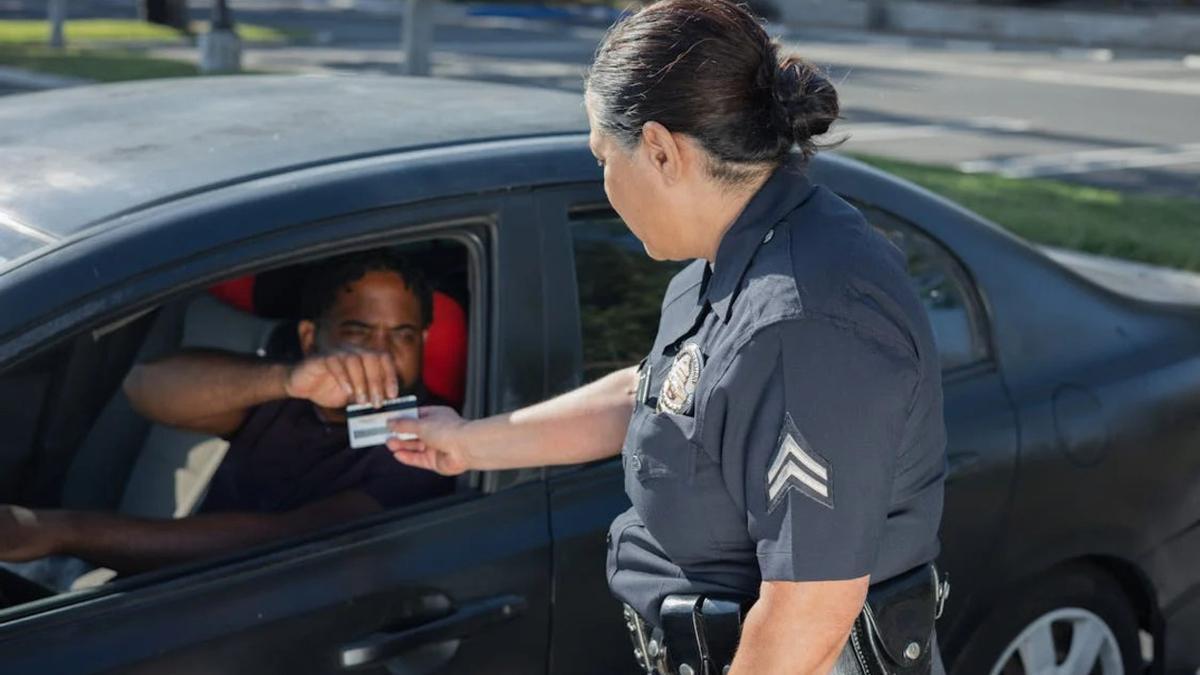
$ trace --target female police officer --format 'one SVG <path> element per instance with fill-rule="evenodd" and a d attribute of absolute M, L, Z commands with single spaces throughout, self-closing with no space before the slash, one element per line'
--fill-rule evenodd
<path fill-rule="evenodd" d="M 590 147 L 603 167 L 610 202 L 654 259 L 696 260 L 672 280 L 664 298 L 658 337 L 640 368 L 620 371 L 555 399 L 494 418 L 465 422 L 447 408 L 423 408 L 420 420 L 394 423 L 394 432 L 417 434 L 418 440 L 388 442 L 398 460 L 451 475 L 467 470 L 574 463 L 610 456 L 621 446 L 631 509 L 612 523 L 608 574 L 613 592 L 624 602 L 642 666 L 687 674 L 942 672 L 932 633 L 933 597 L 927 563 L 937 556 L 944 462 L 939 363 L 925 313 L 908 282 L 903 256 L 850 205 L 805 176 L 804 164 L 838 115 L 838 98 L 829 80 L 804 60 L 781 53 L 752 15 L 728 0 L 660 0 L 613 27 L 603 41 L 588 76 L 585 99 L 591 125 Z M 899 578 L 903 582 L 862 611 L 869 592 Z"/>

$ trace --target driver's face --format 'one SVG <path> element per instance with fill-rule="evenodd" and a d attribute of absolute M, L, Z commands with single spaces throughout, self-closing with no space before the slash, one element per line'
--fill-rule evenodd
<path fill-rule="evenodd" d="M 422 327 L 420 301 L 401 276 L 392 271 L 372 271 L 341 289 L 334 305 L 320 322 L 316 332 L 314 350 L 326 352 L 341 349 L 364 349 L 391 354 L 400 380 L 399 387 L 402 394 L 412 391 L 420 380 L 425 331 Z"/>

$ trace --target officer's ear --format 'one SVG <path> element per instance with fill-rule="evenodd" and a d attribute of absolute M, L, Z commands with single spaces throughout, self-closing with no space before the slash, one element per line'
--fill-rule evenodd
<path fill-rule="evenodd" d="M 681 143 L 682 139 L 658 122 L 651 121 L 643 124 L 641 137 L 640 150 L 651 167 L 662 179 L 666 185 L 672 185 L 679 181 L 685 173 L 683 162 L 687 160 L 688 151 Z"/>

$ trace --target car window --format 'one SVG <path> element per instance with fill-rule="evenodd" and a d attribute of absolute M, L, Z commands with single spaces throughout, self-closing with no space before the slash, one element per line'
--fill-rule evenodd
<path fill-rule="evenodd" d="M 683 263 L 664 263 L 649 259 L 638 240 L 611 210 L 579 213 L 571 220 L 579 295 L 583 361 L 583 382 L 591 381 L 615 369 L 636 363 L 648 352 L 656 333 L 662 296 L 672 276 L 682 268 Z M 957 369 L 986 360 L 989 354 L 975 293 L 961 266 L 945 248 L 917 229 L 889 215 L 872 208 L 862 209 L 874 225 L 906 254 L 909 275 L 928 314 L 944 372 Z"/>
<path fill-rule="evenodd" d="M 683 267 L 683 263 L 654 261 L 646 254 L 641 243 L 628 229 L 620 218 L 609 210 L 577 214 L 571 223 L 579 296 L 583 359 L 582 373 L 584 382 L 592 381 L 610 372 L 639 362 L 650 350 L 657 330 L 663 294 L 671 278 Z"/>
<path fill-rule="evenodd" d="M 162 406 L 198 368 L 222 368 L 249 381 L 272 364 L 299 362 L 303 357 L 304 325 L 313 298 L 327 298 L 312 325 L 311 353 L 355 352 L 364 348 L 391 354 L 404 386 L 429 402 L 459 408 L 477 397 L 467 390 L 476 258 L 460 240 L 447 238 L 363 251 L 334 259 L 311 261 L 230 280 L 97 330 L 85 330 L 55 350 L 0 372 L 0 419 L 8 423 L 0 454 L 0 558 L 0 609 L 38 598 L 106 583 L 114 578 L 207 558 L 305 532 L 276 528 L 206 549 L 206 543 L 156 559 L 153 546 L 125 550 L 121 541 L 148 543 L 156 536 L 183 541 L 183 530 L 160 529 L 137 536 L 107 538 L 117 550 L 101 554 L 91 545 L 29 560 L 19 545 L 33 529 L 19 525 L 31 521 L 51 535 L 52 520 L 36 517 L 43 507 L 68 514 L 89 514 L 93 532 L 131 532 L 152 520 L 290 513 L 326 502 L 312 529 L 447 495 L 471 485 L 398 464 L 382 446 L 352 449 L 340 405 L 322 401 L 320 380 L 307 397 L 263 399 L 222 432 L 204 416 L 185 421 L 178 407 Z M 166 363 L 173 368 L 142 379 L 157 383 L 136 393 L 121 383 L 136 367 Z M 329 380 L 324 391 L 339 387 Z M 425 316 L 433 321 L 422 331 Z"/>
<path fill-rule="evenodd" d="M 864 208 L 863 212 L 877 229 L 886 235 L 906 256 L 909 275 L 928 315 L 944 372 L 975 364 L 988 358 L 988 350 L 981 323 L 982 312 L 975 300 L 976 295 L 965 272 L 948 250 L 928 236 L 903 221 L 871 208 Z"/>

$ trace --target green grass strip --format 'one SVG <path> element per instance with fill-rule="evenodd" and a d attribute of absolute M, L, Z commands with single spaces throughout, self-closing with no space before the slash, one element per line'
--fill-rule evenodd
<path fill-rule="evenodd" d="M 867 155 L 851 154 L 856 158 L 924 187 L 950 199 L 1033 242 L 1165 266 L 1200 271 L 1200 199 L 1129 194 L 1116 190 L 1092 187 L 1050 179 L 1019 179 L 990 174 L 967 174 L 950 167 L 914 163 Z"/>
<path fill-rule="evenodd" d="M 10 66 L 50 74 L 81 78 L 103 82 L 108 82 L 197 75 L 197 68 L 192 64 L 173 60 L 152 58 L 135 51 L 115 49 L 92 49 L 69 47 L 62 50 L 39 46 L 0 45 L 0 65 Z"/>
<path fill-rule="evenodd" d="M 171 28 L 132 19 L 68 19 L 64 25 L 64 33 L 67 44 L 108 43 L 170 44 L 187 42 L 187 36 Z M 48 44 L 50 29 L 46 20 L 0 20 L 0 44 Z M 305 30 L 281 29 L 251 24 L 237 24 L 236 30 L 243 41 L 251 43 L 279 44 L 307 40 L 309 36 Z M 190 26 L 194 35 L 208 31 L 208 23 L 204 21 L 193 21 Z"/>

